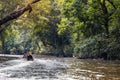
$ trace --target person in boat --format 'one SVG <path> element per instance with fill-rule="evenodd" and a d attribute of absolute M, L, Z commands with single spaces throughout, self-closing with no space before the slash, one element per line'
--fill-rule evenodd
<path fill-rule="evenodd" d="M 23 58 L 27 58 L 27 54 L 25 52 L 23 55 Z"/>
<path fill-rule="evenodd" d="M 29 52 L 27 56 L 27 60 L 30 61 L 28 60 L 33 60 L 33 57 L 32 52 Z"/>

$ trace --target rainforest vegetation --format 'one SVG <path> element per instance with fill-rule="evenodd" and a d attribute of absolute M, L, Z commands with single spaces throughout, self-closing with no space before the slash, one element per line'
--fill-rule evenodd
<path fill-rule="evenodd" d="M 120 59 L 120 1 L 118 0 L 0 0 L 0 53 L 9 54 L 22 54 L 31 51 L 35 54 L 53 55 L 58 56 L 73 56 L 78 58 L 87 59 L 85 58 L 100 59 L 105 59 L 109 60 Z"/>

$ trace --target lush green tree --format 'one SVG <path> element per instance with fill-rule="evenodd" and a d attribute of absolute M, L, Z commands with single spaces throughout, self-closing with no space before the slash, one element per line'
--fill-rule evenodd
<path fill-rule="evenodd" d="M 60 31 L 58 25 L 60 23 L 60 19 L 61 19 L 59 15 L 60 15 L 60 4 L 58 4 L 56 0 L 54 1 L 55 0 L 50 0 L 50 5 L 46 5 L 51 7 L 49 11 L 49 14 L 47 15 L 45 15 L 46 14 L 48 13 L 44 13 L 44 15 L 44 17 L 46 18 L 40 19 L 40 23 L 39 21 L 38 23 L 35 27 L 35 32 L 36 36 L 38 36 L 40 40 L 41 41 L 42 41 L 45 46 L 51 46 L 53 47 L 55 51 L 53 52 L 58 56 L 64 56 L 64 44 L 65 46 L 68 41 L 66 37 L 67 34 L 65 33 L 60 33 Z"/>
<path fill-rule="evenodd" d="M 35 53 L 50 53 L 54 54 L 58 56 L 65 56 L 65 53 L 77 53 L 78 56 L 82 55 L 85 58 L 91 58 L 89 57 L 95 58 L 108 55 L 111 59 L 111 56 L 109 55 L 113 55 L 114 51 L 114 46 L 115 50 L 119 49 L 120 37 L 119 32 L 120 34 L 120 22 L 119 24 L 120 18 L 120 4 L 119 0 L 66 0 L 23 0 L 25 1 L 17 0 L 12 0 L 9 4 L 9 0 L 1 0 L 0 3 L 0 23 L 1 47 L 3 47 L 3 52 L 8 53 L 14 52 L 15 53 L 23 53 L 31 50 Z M 113 57 L 116 58 L 116 56 Z M 14 3 L 13 5 L 11 4 Z"/>

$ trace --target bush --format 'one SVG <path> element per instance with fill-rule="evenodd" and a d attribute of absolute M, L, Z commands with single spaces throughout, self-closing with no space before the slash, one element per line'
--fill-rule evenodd
<path fill-rule="evenodd" d="M 91 59 L 95 58 L 99 58 L 111 60 L 120 59 L 120 52 L 119 54 L 120 48 L 120 44 L 114 41 L 114 39 L 112 38 L 105 39 L 104 37 L 99 36 L 96 36 L 86 39 L 82 42 L 81 42 L 75 46 L 74 51 L 74 56 L 76 56 L 76 57 L 84 59 L 85 58 L 91 58 Z"/>
<path fill-rule="evenodd" d="M 72 57 L 73 55 L 73 46 L 69 45 L 64 47 L 64 52 L 66 57 Z"/>

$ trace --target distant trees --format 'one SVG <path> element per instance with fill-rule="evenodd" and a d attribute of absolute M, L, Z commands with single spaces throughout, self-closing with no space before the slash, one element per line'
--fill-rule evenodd
<path fill-rule="evenodd" d="M 35 27 L 35 31 L 34 29 L 35 34 L 40 40 L 41 41 L 43 42 L 44 46 L 52 46 L 54 50 L 52 53 L 55 53 L 55 55 L 60 56 L 65 56 L 64 50 L 64 46 L 68 44 L 69 44 L 69 38 L 66 38 L 70 35 L 68 33 L 70 32 L 59 33 L 60 30 L 59 29 L 58 24 L 60 24 L 61 17 L 60 16 L 61 13 L 60 8 L 60 3 L 59 5 L 58 0 L 54 1 L 55 0 L 49 0 L 50 2 L 50 4 L 46 6 L 50 6 L 51 7 L 49 11 L 48 9 L 49 13 L 50 14 L 46 15 L 48 13 L 44 13 L 42 16 L 45 18 L 41 19 L 39 16 L 38 19 L 40 19 L 40 20 Z"/>

